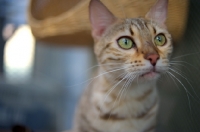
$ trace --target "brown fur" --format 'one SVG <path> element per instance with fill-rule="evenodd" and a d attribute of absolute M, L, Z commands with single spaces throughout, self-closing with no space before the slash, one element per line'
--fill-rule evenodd
<path fill-rule="evenodd" d="M 103 33 L 95 31 L 93 34 L 95 41 L 94 50 L 98 61 L 101 65 L 98 70 L 98 75 L 84 92 L 81 98 L 77 111 L 73 130 L 76 132 L 152 132 L 155 130 L 158 105 L 159 101 L 156 88 L 156 81 L 160 74 L 164 73 L 167 71 L 169 64 L 169 55 L 171 54 L 172 50 L 171 36 L 164 25 L 152 20 L 147 18 L 117 19 L 104 30 Z M 117 40 L 122 36 L 127 36 L 133 40 L 136 45 L 132 48 L 127 50 L 122 48 L 117 44 Z M 162 46 L 156 46 L 154 42 L 155 36 L 161 33 L 166 37 L 166 44 Z M 160 55 L 155 66 L 152 66 L 148 57 L 152 54 Z M 123 86 L 129 81 L 129 86 Z M 106 75 L 105 71 L 113 71 L 107 74 Z M 124 68 L 120 70 L 116 70 L 116 68 Z M 156 69 L 155 74 L 152 68 Z M 126 76 L 119 76 L 123 74 Z M 101 36 L 94 36 L 99 35 Z"/>

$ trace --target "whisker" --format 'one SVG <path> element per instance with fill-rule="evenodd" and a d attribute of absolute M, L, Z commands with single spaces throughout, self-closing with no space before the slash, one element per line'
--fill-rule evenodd
<path fill-rule="evenodd" d="M 119 99 L 119 103 L 121 99 L 121 97 L 123 93 L 127 88 L 127 86 L 128 88 L 133 80 L 134 80 L 135 76 L 132 76 L 136 74 L 135 73 L 131 73 L 133 74 L 129 73 L 131 74 L 130 77 L 127 82 L 124 86 L 124 90 L 122 87 L 123 90 L 121 95 Z"/>
<path fill-rule="evenodd" d="M 177 71 L 171 68 L 169 69 L 171 70 L 179 75 L 183 78 L 185 79 L 192 89 L 198 99 L 200 100 L 199 96 L 197 94 L 194 89 L 194 88 L 188 79 Z"/>
<path fill-rule="evenodd" d="M 162 79 L 164 78 L 158 78 L 158 81 L 162 82 L 166 81 Z M 167 77 L 169 81 L 168 75 L 166 78 L 166 71 L 163 75 L 166 79 Z"/>
<path fill-rule="evenodd" d="M 118 85 L 130 74 L 126 74 L 123 78 L 124 79 L 122 79 L 117 83 L 107 92 L 103 101 L 103 105 L 109 95 L 117 86 Z"/>
<path fill-rule="evenodd" d="M 104 64 L 98 64 L 91 67 L 87 69 L 82 73 L 84 73 L 88 72 L 90 70 L 94 69 L 94 68 L 102 66 L 102 67 L 105 66 L 111 66 L 115 65 L 113 66 L 124 65 L 133 65 L 128 63 L 127 64 L 125 63 L 106 63 Z M 119 67 L 114 67 L 117 68 L 121 68 Z"/>
<path fill-rule="evenodd" d="M 121 65 L 123 63 L 108 63 L 104 64 L 101 64 L 95 65 L 87 69 L 86 71 L 88 71 L 92 69 L 100 66 L 103 66 L 110 65 L 108 66 L 113 65 Z"/>
<path fill-rule="evenodd" d="M 167 74 L 166 75 L 172 79 L 178 89 L 179 91 L 180 89 L 178 85 L 172 76 L 170 76 L 166 71 Z"/>
<path fill-rule="evenodd" d="M 178 63 L 184 63 L 189 65 L 196 69 L 198 71 L 200 69 L 198 69 L 193 65 L 187 62 L 183 61 L 171 61 L 173 64 L 173 62 Z"/>
<path fill-rule="evenodd" d="M 107 71 L 100 74 L 96 76 L 85 81 L 81 83 L 70 86 L 66 86 L 68 87 L 72 87 L 86 83 L 89 81 L 90 81 L 89 84 L 94 80 L 99 77 L 103 75 L 117 71 L 127 69 L 125 68 L 118 68 L 118 69 Z"/>
<path fill-rule="evenodd" d="M 174 67 L 178 65 L 184 67 L 189 71 L 188 67 L 185 66 L 185 65 L 178 63 L 173 62 L 169 63 L 170 66 L 174 66 Z"/>
<path fill-rule="evenodd" d="M 200 52 L 195 52 L 197 53 L 191 53 L 179 56 L 172 58 L 173 59 L 181 58 L 184 57 L 192 55 L 199 54 Z"/>
<path fill-rule="evenodd" d="M 127 72 L 120 74 L 119 76 L 112 80 L 116 80 L 111 82 L 114 82 L 112 83 L 119 82 L 115 79 L 120 78 L 122 77 L 123 79 L 127 74 Z M 103 101 L 101 105 L 100 103 L 100 114 L 103 110 L 102 109 L 103 105 L 102 104 L 106 101 Z M 112 92 L 112 90 L 116 89 L 115 88 L 111 88 L 110 90 L 109 88 L 109 91 L 108 90 L 106 94 L 108 94 L 108 92 Z M 110 85 L 106 87 L 107 89 Z M 94 121 L 96 121 L 95 118 Z M 113 85 L 113 87 L 114 87 L 114 86 Z M 104 100 L 105 100 L 105 99 L 104 98 Z"/>
<path fill-rule="evenodd" d="M 128 78 L 125 82 L 122 87 L 118 93 L 117 98 L 115 100 L 110 112 L 109 118 L 107 119 L 109 119 L 111 115 L 111 111 L 112 111 L 116 104 L 116 102 L 120 102 L 122 96 L 124 92 L 131 83 L 134 78 L 131 76 L 133 75 L 139 72 L 136 72 L 138 71 L 134 72 L 128 73 L 126 77 L 124 78 Z"/>
<path fill-rule="evenodd" d="M 119 103 L 120 101 L 120 99 L 122 94 L 120 93 L 123 93 L 125 87 L 126 87 L 130 80 L 131 74 L 130 72 L 129 80 L 128 78 L 122 87 L 119 94 L 120 94 L 119 99 Z"/>
<path fill-rule="evenodd" d="M 176 70 L 180 73 L 186 77 L 187 76 L 186 73 L 185 73 L 176 67 L 171 65 L 170 64 L 171 68 L 174 68 L 172 69 Z M 190 70 L 188 69 L 187 69 L 188 71 Z M 170 69 L 170 68 L 169 67 L 169 69 Z M 188 78 L 188 80 L 189 80 L 189 79 Z"/>
<path fill-rule="evenodd" d="M 173 77 L 182 85 L 186 92 L 186 94 L 188 98 L 189 108 L 191 113 L 191 106 L 189 96 L 190 95 L 192 97 L 193 97 L 186 88 L 184 84 L 176 77 L 170 72 L 168 71 L 169 74 Z M 189 94 L 189 95 L 188 95 L 188 94 Z"/>
<path fill-rule="evenodd" d="M 105 101 L 108 96 L 115 88 L 118 84 L 122 82 L 125 77 L 127 76 L 127 72 L 125 73 L 120 74 L 117 78 L 114 79 L 114 80 L 121 76 L 123 77 L 119 82 L 118 81 L 113 81 L 116 82 L 117 82 L 119 83 L 115 84 L 112 88 L 108 90 L 106 94 L 102 103 L 103 105 Z M 103 107 L 101 104 L 100 109 L 102 112 L 102 107 Z M 107 89 L 110 85 L 107 87 L 106 87 Z"/>
<path fill-rule="evenodd" d="M 129 87 L 130 86 L 132 81 L 138 76 L 134 74 L 133 74 L 131 78 L 130 79 L 130 80 L 126 86 L 127 87 L 126 90 L 127 91 Z"/>
<path fill-rule="evenodd" d="M 131 83 L 128 83 L 130 84 L 126 87 L 125 92 L 125 94 L 129 93 L 127 92 L 130 87 Z M 138 76 L 134 74 L 131 78 L 130 82 L 131 82 Z M 129 107 L 128 106 L 127 104 L 126 107 L 129 112 L 130 111 L 131 111 Z M 131 114 L 129 114 L 130 116 L 129 117 L 131 118 Z M 123 97 L 128 97 L 126 95 Z M 131 120 L 130 123 L 131 124 L 132 124 Z"/>
<path fill-rule="evenodd" d="M 126 85 L 129 79 L 128 80 L 127 79 L 118 93 L 117 98 L 115 100 L 110 112 L 110 114 L 108 120 L 110 118 L 112 109 L 114 108 L 117 101 L 118 100 L 118 96 L 119 98 L 123 93 L 124 86 Z M 131 76 L 131 73 L 128 73 L 129 76 L 127 77 Z M 118 101 L 119 103 L 120 101 L 121 100 Z"/>

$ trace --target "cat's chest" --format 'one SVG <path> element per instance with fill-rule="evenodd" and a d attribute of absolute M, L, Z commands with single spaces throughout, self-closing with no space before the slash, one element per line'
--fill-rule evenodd
<path fill-rule="evenodd" d="M 98 131 L 107 132 L 143 132 L 149 128 L 153 124 L 155 124 L 154 118 L 152 119 L 148 118 L 150 119 L 145 120 L 145 121 L 141 119 L 141 120 L 111 120 L 99 120 L 94 118 L 92 124 L 91 122 L 90 126 L 94 127 L 96 131 L 94 132 L 100 132 Z"/>
<path fill-rule="evenodd" d="M 140 116 L 144 113 L 150 109 L 156 104 L 158 103 L 158 101 L 157 92 L 155 88 L 150 88 L 143 91 L 140 91 L 140 92 L 132 90 L 128 91 L 123 91 L 123 89 L 116 92 L 116 91 L 109 90 L 107 91 L 103 90 L 99 90 L 97 89 L 93 91 L 91 99 L 92 104 L 93 108 L 92 108 L 95 113 L 96 111 L 96 114 L 102 116 L 109 115 L 110 117 L 113 115 L 117 116 L 120 118 L 130 118 L 128 117 L 136 118 Z"/>
<path fill-rule="evenodd" d="M 98 101 L 102 100 L 102 98 L 96 99 L 97 102 L 92 102 L 96 104 L 92 105 L 94 106 L 88 114 L 87 117 L 88 118 L 90 123 L 90 127 L 97 128 L 95 129 L 100 131 L 107 132 L 134 132 L 132 131 L 142 132 L 148 129 L 155 124 L 156 115 L 158 106 L 157 104 L 157 100 L 154 99 L 147 101 L 145 107 L 144 105 L 140 105 L 140 103 L 130 99 L 125 101 L 125 100 L 119 104 L 116 102 L 111 101 L 114 99 L 109 99 L 110 101 L 112 102 L 105 102 L 105 104 L 101 106 L 98 106 Z M 99 94 L 95 97 L 100 96 Z M 95 93 L 94 96 L 96 95 Z"/>
<path fill-rule="evenodd" d="M 127 91 L 129 90 L 120 93 L 120 88 L 122 87 L 118 87 L 119 90 L 114 92 L 111 88 L 106 90 L 105 83 L 93 82 L 93 85 L 86 90 L 86 94 L 84 94 L 81 104 L 80 114 L 81 122 L 83 128 L 87 128 L 88 132 L 94 129 L 98 131 L 107 132 L 134 132 L 132 131 L 142 132 L 146 130 L 155 125 L 156 116 L 158 105 L 158 100 L 156 88 L 153 88 L 154 85 L 144 85 L 134 89 L 135 88 L 129 87 L 134 90 Z M 84 105 L 88 103 L 90 105 Z"/>

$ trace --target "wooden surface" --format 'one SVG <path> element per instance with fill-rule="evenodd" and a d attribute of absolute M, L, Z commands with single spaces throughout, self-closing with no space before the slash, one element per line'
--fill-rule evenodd
<path fill-rule="evenodd" d="M 32 0 L 29 9 L 29 23 L 31 27 L 32 31 L 34 35 L 37 39 L 41 39 L 45 41 L 48 40 L 53 40 L 58 43 L 67 44 L 77 44 L 77 43 L 81 45 L 90 44 L 92 41 L 91 35 L 89 34 L 90 30 L 90 24 L 88 14 L 88 10 L 89 0 L 58 0 L 60 1 L 54 0 Z M 124 1 L 118 0 L 101 0 L 117 17 L 122 18 L 131 18 L 143 16 L 143 18 L 150 8 L 157 0 L 122 0 Z M 188 14 L 189 0 L 169 0 L 169 6 L 167 24 L 169 30 L 172 35 L 174 41 L 178 41 L 183 36 L 187 22 Z M 87 32 L 87 34 L 83 33 Z"/>

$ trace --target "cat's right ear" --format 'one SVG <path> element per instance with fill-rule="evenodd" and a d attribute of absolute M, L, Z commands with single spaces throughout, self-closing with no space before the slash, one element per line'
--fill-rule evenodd
<path fill-rule="evenodd" d="M 92 28 L 92 35 L 94 39 L 98 40 L 102 35 L 108 26 L 110 26 L 116 19 L 116 18 L 106 7 L 100 0 L 92 0 L 90 1 L 89 10 L 89 16 Z"/>
<path fill-rule="evenodd" d="M 161 25 L 165 25 L 165 22 L 167 18 L 168 6 L 168 0 L 157 0 L 157 1 L 153 7 L 151 7 L 150 11 L 147 13 L 145 17 L 148 19 L 156 21 L 157 23 Z"/>

